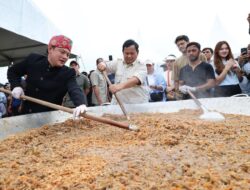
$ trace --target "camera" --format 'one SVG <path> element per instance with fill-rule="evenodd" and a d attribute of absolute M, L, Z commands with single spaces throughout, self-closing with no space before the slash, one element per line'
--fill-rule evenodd
<path fill-rule="evenodd" d="M 241 54 L 243 55 L 247 54 L 247 48 L 241 48 Z"/>

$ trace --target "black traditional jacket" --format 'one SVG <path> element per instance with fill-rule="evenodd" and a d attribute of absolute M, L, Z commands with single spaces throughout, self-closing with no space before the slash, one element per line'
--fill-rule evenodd
<path fill-rule="evenodd" d="M 66 66 L 60 67 L 51 67 L 46 56 L 35 54 L 30 54 L 25 60 L 19 63 L 13 65 L 9 68 L 7 73 L 10 84 L 12 89 L 16 87 L 21 86 L 21 77 L 27 74 L 26 82 L 26 86 L 24 91 L 25 95 L 50 102 L 56 104 L 61 105 L 64 96 L 67 91 L 76 107 L 82 104 L 86 104 L 84 94 L 76 82 L 76 75 L 75 70 L 70 68 Z M 48 111 L 54 110 L 53 109 L 34 103 L 28 101 L 24 101 L 23 108 L 23 113 L 34 113 Z"/>

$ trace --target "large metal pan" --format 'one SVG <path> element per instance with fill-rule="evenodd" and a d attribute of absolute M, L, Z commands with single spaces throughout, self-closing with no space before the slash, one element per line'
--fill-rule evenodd
<path fill-rule="evenodd" d="M 30 128 L 34 128 L 39 127 L 45 124 L 50 124 L 64 121 L 72 117 L 72 115 L 61 111 L 54 111 L 50 112 L 40 113 L 12 117 L 0 119 L 0 139 L 6 138 L 8 136 L 12 134 L 26 130 Z M 250 97 L 231 97 L 229 98 L 217 98 L 203 99 L 199 99 L 204 106 L 208 109 L 223 113 L 234 114 L 250 115 Z M 154 103 L 140 104 L 126 105 L 126 110 L 130 113 L 141 113 L 145 112 L 158 113 L 166 113 L 177 112 L 182 109 L 198 109 L 197 105 L 191 100 L 186 100 L 182 101 L 160 102 Z M 123 114 L 119 106 L 115 105 L 109 105 L 111 106 L 90 107 L 88 113 L 97 116 L 101 116 L 106 113 L 109 114 L 117 114 L 121 115 Z"/>

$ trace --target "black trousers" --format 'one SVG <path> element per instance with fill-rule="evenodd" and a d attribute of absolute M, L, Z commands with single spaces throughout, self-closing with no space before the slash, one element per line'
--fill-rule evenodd
<path fill-rule="evenodd" d="M 215 87 L 214 96 L 217 97 L 229 97 L 237 94 L 241 94 L 242 92 L 240 87 L 237 83 L 237 85 L 233 85 L 217 86 Z"/>

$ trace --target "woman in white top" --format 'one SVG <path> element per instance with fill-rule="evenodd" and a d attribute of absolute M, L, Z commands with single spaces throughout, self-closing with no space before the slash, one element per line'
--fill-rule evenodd
<path fill-rule="evenodd" d="M 241 89 L 239 85 L 239 81 L 238 77 L 242 76 L 241 75 L 241 71 L 239 66 L 237 62 L 234 60 L 233 55 L 231 49 L 229 45 L 226 41 L 221 41 L 216 44 L 214 52 L 214 68 L 215 72 L 216 80 L 215 92 L 214 93 L 215 97 L 228 97 L 236 94 L 240 94 L 241 93 Z"/>

